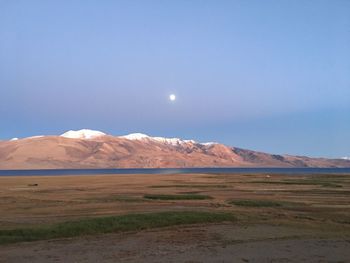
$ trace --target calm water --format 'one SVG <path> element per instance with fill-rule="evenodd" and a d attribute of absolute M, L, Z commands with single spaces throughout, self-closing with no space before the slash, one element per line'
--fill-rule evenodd
<path fill-rule="evenodd" d="M 0 176 L 29 176 L 33 175 L 46 176 L 75 175 L 85 175 L 108 174 L 186 174 L 193 173 L 216 174 L 240 174 L 244 173 L 249 174 L 291 174 L 295 175 L 316 174 L 350 174 L 350 168 L 164 168 L 146 169 L 140 168 L 142 169 L 54 169 L 32 170 L 0 170 Z"/>

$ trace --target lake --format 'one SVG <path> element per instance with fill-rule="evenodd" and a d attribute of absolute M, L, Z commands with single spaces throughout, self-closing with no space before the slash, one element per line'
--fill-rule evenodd
<path fill-rule="evenodd" d="M 52 176 L 75 175 L 86 175 L 109 174 L 190 174 L 194 173 L 213 174 L 287 174 L 291 175 L 320 174 L 350 174 L 350 168 L 127 168 L 125 169 L 53 169 L 31 170 L 0 170 L 0 176 Z"/>

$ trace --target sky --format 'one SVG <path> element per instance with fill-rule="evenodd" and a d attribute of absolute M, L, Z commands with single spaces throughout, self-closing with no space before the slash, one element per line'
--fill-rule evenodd
<path fill-rule="evenodd" d="M 331 157 L 350 156 L 350 0 L 245 1 L 215 1 L 195 0 L 157 1 L 153 0 L 97 1 L 40 1 L 0 0 L 0 140 L 27 136 L 60 134 L 68 130 L 88 128 L 116 135 L 140 132 L 154 136 L 177 137 L 202 141 L 215 141 L 234 146 L 273 153 Z M 176 101 L 169 101 L 169 94 L 176 94 Z"/>

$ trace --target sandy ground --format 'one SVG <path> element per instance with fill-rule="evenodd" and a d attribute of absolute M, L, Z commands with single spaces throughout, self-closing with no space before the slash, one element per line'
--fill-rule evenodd
<path fill-rule="evenodd" d="M 121 233 L 64 239 L 12 244 L 0 246 L 0 262 L 131 262 L 350 262 L 350 175 L 313 176 L 309 182 L 310 176 L 262 175 L 197 175 L 115 175 L 40 177 L 0 177 L 0 229 L 11 229 L 21 227 L 30 227 L 91 217 L 161 211 L 178 211 L 191 210 L 232 212 L 237 218 L 237 222 L 211 225 L 181 226 L 130 233 Z M 211 200 L 177 200 L 173 201 L 155 200 L 144 200 L 143 194 L 182 194 L 184 193 L 197 193 L 212 196 Z M 247 199 L 281 201 L 294 203 L 285 207 L 242 207 L 230 204 L 231 200 Z"/>
<path fill-rule="evenodd" d="M 238 226 L 230 224 L 218 224 L 176 228 L 172 228 L 134 233 L 112 234 L 94 237 L 89 237 L 36 242 L 5 246 L 0 249 L 0 262 L 17 263 L 36 262 L 40 263 L 61 262 L 84 262 L 88 263 L 103 262 L 208 262 L 350 262 L 350 239 L 332 238 L 314 238 L 311 233 L 287 227 L 263 225 L 243 226 Z"/>

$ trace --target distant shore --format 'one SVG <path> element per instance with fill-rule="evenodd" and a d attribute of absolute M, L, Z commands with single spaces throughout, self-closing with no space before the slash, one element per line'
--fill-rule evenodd
<path fill-rule="evenodd" d="M 0 170 L 0 176 L 51 176 L 74 175 L 81 175 L 116 174 L 114 175 L 121 174 L 285 174 L 290 175 L 335 174 L 350 174 L 350 168 L 285 168 L 273 167 L 269 168 L 261 167 L 219 167 L 203 168 L 200 167 L 196 168 L 128 168 L 106 169 L 36 169 L 4 170 Z"/>

